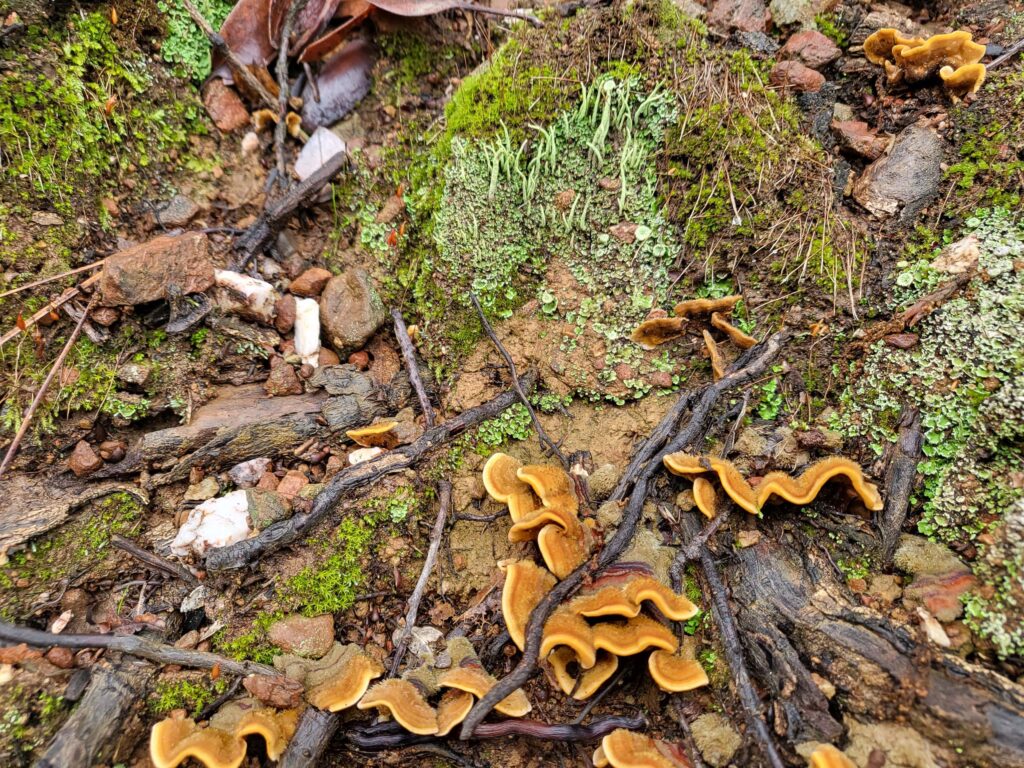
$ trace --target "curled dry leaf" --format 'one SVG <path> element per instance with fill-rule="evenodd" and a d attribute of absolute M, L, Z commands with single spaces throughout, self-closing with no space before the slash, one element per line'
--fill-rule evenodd
<path fill-rule="evenodd" d="M 220 33 L 227 45 L 243 64 L 263 66 L 273 57 L 275 49 L 270 36 L 272 4 L 264 0 L 239 0 L 221 26 Z M 232 74 L 224 58 L 215 52 L 212 72 L 227 82 L 233 82 Z M 272 5 L 287 6 L 285 2 Z"/>
<path fill-rule="evenodd" d="M 374 61 L 373 47 L 364 40 L 356 40 L 348 43 L 341 52 L 327 63 L 317 78 L 319 101 L 315 98 L 313 86 L 308 82 L 302 94 L 303 101 L 302 118 L 303 128 L 310 133 L 321 125 L 333 124 L 349 113 L 370 88 L 370 74 Z"/>

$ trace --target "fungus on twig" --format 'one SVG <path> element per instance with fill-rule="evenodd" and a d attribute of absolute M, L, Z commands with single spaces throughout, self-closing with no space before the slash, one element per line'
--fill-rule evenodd
<path fill-rule="evenodd" d="M 247 698 L 227 703 L 211 717 L 207 727 L 200 727 L 191 718 L 170 718 L 157 723 L 150 733 L 150 757 L 156 768 L 174 768 L 191 756 L 210 768 L 236 768 L 244 761 L 247 747 L 244 737 L 257 734 L 265 740 L 268 758 L 275 761 L 281 755 L 295 731 L 299 710 L 291 709 L 280 711 L 263 706 L 256 700 Z"/>
<path fill-rule="evenodd" d="M 714 382 L 719 380 L 725 375 L 725 365 L 719 350 L 717 344 L 709 332 L 705 329 L 703 333 L 704 342 L 709 355 L 712 367 Z"/>
<path fill-rule="evenodd" d="M 673 311 L 676 316 L 685 318 L 706 315 L 717 312 L 730 312 L 741 299 L 742 295 L 731 295 L 716 299 L 703 298 L 686 300 L 679 303 L 674 307 Z"/>
<path fill-rule="evenodd" d="M 810 768 L 856 768 L 854 762 L 834 746 L 827 744 L 822 744 L 814 750 L 809 759 Z"/>
<path fill-rule="evenodd" d="M 652 678 L 662 691 L 674 693 L 692 690 L 709 684 L 709 680 L 705 671 L 698 661 L 691 659 L 685 659 L 676 654 L 669 653 L 661 650 L 654 650 L 648 658 L 648 668 Z"/>
<path fill-rule="evenodd" d="M 400 679 L 387 679 L 376 684 L 366 692 L 356 706 L 362 710 L 375 708 L 382 713 L 389 714 L 407 731 L 420 735 L 436 735 L 439 729 L 436 712 L 427 702 L 419 687 L 411 681 Z"/>
<path fill-rule="evenodd" d="M 743 349 L 751 348 L 757 344 L 757 340 L 730 323 L 720 312 L 712 312 L 710 322 L 713 327 L 725 333 L 733 343 Z"/>
<path fill-rule="evenodd" d="M 652 318 L 644 321 L 632 332 L 630 337 L 632 341 L 639 344 L 644 348 L 650 350 L 659 345 L 680 337 L 684 332 L 686 325 L 685 318 L 676 317 L 672 318 Z"/>
<path fill-rule="evenodd" d="M 594 751 L 593 762 L 596 768 L 677 768 L 691 768 L 691 764 L 681 747 L 624 729 L 617 729 L 602 739 L 601 745 Z"/>
<path fill-rule="evenodd" d="M 513 642 L 521 651 L 524 647 L 526 626 L 533 610 L 556 583 L 556 578 L 545 569 L 528 560 L 512 562 L 506 566 L 506 577 L 502 594 L 502 612 L 506 627 Z"/>
<path fill-rule="evenodd" d="M 395 431 L 398 426 L 398 421 L 389 420 L 380 422 L 356 429 L 346 431 L 346 436 L 362 447 L 367 448 L 378 447 L 388 449 L 398 446 L 398 437 Z"/>

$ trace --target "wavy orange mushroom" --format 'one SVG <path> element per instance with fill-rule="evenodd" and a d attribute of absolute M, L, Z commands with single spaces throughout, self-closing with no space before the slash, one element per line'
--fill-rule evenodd
<path fill-rule="evenodd" d="M 437 724 L 438 728 L 436 736 L 445 736 L 463 721 L 475 703 L 475 696 L 471 693 L 453 688 L 449 688 L 442 696 L 438 704 L 436 711 Z"/>
<path fill-rule="evenodd" d="M 652 678 L 661 690 L 673 693 L 684 692 L 708 685 L 709 680 L 705 671 L 698 661 L 690 659 L 685 659 L 675 654 L 660 650 L 654 650 L 648 658 L 648 668 Z"/>
<path fill-rule="evenodd" d="M 863 44 L 863 50 L 866 58 L 873 64 L 881 66 L 887 61 L 893 61 L 893 48 L 897 46 L 915 47 L 924 43 L 924 39 L 916 37 L 905 37 L 898 31 L 892 28 L 881 28 L 866 38 Z"/>
<path fill-rule="evenodd" d="M 725 365 L 717 344 L 709 332 L 705 329 L 702 333 L 705 344 L 711 363 L 714 381 L 720 380 L 725 374 Z"/>
<path fill-rule="evenodd" d="M 383 674 L 383 666 L 364 652 L 357 644 L 344 645 L 336 642 L 321 659 L 307 659 L 295 655 L 285 654 L 275 657 L 274 665 L 288 677 L 303 684 L 306 689 L 306 699 L 313 706 L 326 711 L 336 712 L 353 706 L 363 696 L 372 680 Z"/>
<path fill-rule="evenodd" d="M 835 746 L 824 744 L 816 748 L 809 758 L 810 768 L 856 768 L 855 763 L 839 750 Z"/>
<path fill-rule="evenodd" d="M 701 476 L 697 476 L 693 478 L 693 490 L 694 500 L 697 507 L 706 518 L 711 519 L 717 514 L 718 498 L 714 485 L 705 477 Z"/>
<path fill-rule="evenodd" d="M 686 300 L 679 303 L 675 306 L 673 311 L 676 316 L 684 318 L 706 315 L 716 312 L 730 313 L 737 303 L 742 299 L 742 295 L 733 295 L 716 299 L 703 298 Z"/>
<path fill-rule="evenodd" d="M 760 508 L 757 495 L 754 490 L 732 463 L 719 457 L 707 456 L 699 456 L 683 453 L 674 453 L 664 457 L 663 462 L 666 468 L 674 474 L 686 477 L 693 477 L 709 473 L 716 474 L 723 489 L 741 508 L 751 514 L 759 514 Z"/>
<path fill-rule="evenodd" d="M 594 649 L 608 651 L 618 656 L 628 656 L 640 653 L 650 648 L 657 648 L 673 652 L 678 648 L 678 641 L 675 635 L 667 626 L 649 617 L 641 615 L 628 620 L 600 622 L 592 627 Z"/>
<path fill-rule="evenodd" d="M 553 612 L 543 629 L 540 655 L 545 658 L 558 646 L 567 646 L 575 652 L 578 662 L 583 669 L 588 669 L 596 665 L 597 651 L 594 644 L 594 631 L 590 624 L 581 616 L 570 610 L 566 605 Z"/>
<path fill-rule="evenodd" d="M 758 343 L 756 339 L 749 335 L 730 323 L 720 312 L 712 312 L 710 321 L 712 326 L 726 334 L 731 341 L 742 349 L 747 349 L 754 346 Z"/>
<path fill-rule="evenodd" d="M 463 659 L 462 663 L 444 672 L 438 679 L 439 686 L 443 688 L 451 688 L 467 692 L 481 699 L 498 681 L 483 668 L 478 659 L 472 658 Z M 532 707 L 523 690 L 518 689 L 495 705 L 496 710 L 511 717 L 523 717 L 531 711 Z"/>
<path fill-rule="evenodd" d="M 556 683 L 563 692 L 579 701 L 589 699 L 617 670 L 619 662 L 617 656 L 607 651 L 599 651 L 594 665 L 588 669 L 582 668 L 574 651 L 566 646 L 559 646 L 546 658 L 551 666 Z M 573 674 L 571 670 L 574 666 L 578 674 Z"/>
<path fill-rule="evenodd" d="M 775 495 L 795 505 L 805 505 L 811 502 L 826 483 L 837 477 L 846 477 L 855 491 L 869 510 L 880 511 L 884 506 L 878 487 L 865 480 L 862 469 L 854 462 L 843 457 L 829 457 L 809 465 L 797 478 L 783 472 L 769 472 L 757 487 L 757 501 L 759 508 Z"/>
<path fill-rule="evenodd" d="M 584 563 L 589 556 L 593 545 L 593 538 L 588 527 L 578 523 L 572 530 L 566 531 L 557 525 L 550 524 L 542 527 L 537 537 L 538 548 L 547 567 L 558 579 L 564 579 L 578 567 Z"/>
<path fill-rule="evenodd" d="M 649 601 L 669 619 L 675 621 L 685 621 L 696 615 L 699 609 L 689 600 L 648 574 L 640 571 L 631 571 L 620 575 L 601 577 L 582 593 L 570 601 L 569 609 L 583 616 L 591 618 L 610 616 L 633 618 L 640 614 L 643 602 Z"/>
<path fill-rule="evenodd" d="M 395 431 L 398 425 L 398 421 L 383 421 L 356 429 L 346 431 L 346 436 L 362 447 L 378 447 L 388 449 L 398 446 L 398 437 Z"/>
<path fill-rule="evenodd" d="M 520 650 L 525 650 L 525 632 L 531 613 L 543 598 L 557 583 L 555 576 L 545 569 L 528 560 L 512 562 L 506 566 L 505 582 L 502 594 L 502 614 L 511 639 Z"/>
<path fill-rule="evenodd" d="M 654 318 L 643 321 L 631 334 L 630 338 L 634 342 L 649 350 L 682 336 L 686 326 L 686 318 L 675 317 L 671 318 Z"/>
<path fill-rule="evenodd" d="M 573 481 L 561 467 L 546 465 L 526 465 L 517 470 L 517 478 L 527 484 L 540 499 L 545 506 L 557 504 L 563 506 L 568 506 L 574 514 L 578 511 L 578 504 Z"/>
<path fill-rule="evenodd" d="M 499 452 L 492 455 L 485 464 L 481 475 L 486 492 L 497 502 L 507 504 L 511 496 L 522 494 L 532 496 L 532 491 L 529 485 L 518 478 L 517 473 L 522 466 L 521 462 L 510 456 Z"/>
<path fill-rule="evenodd" d="M 944 66 L 939 70 L 939 74 L 947 91 L 955 98 L 962 99 L 968 95 L 977 93 L 986 79 L 986 66 L 979 63 L 965 65 L 955 69 L 951 66 Z"/>
<path fill-rule="evenodd" d="M 681 747 L 624 729 L 618 729 L 605 736 L 593 756 L 594 768 L 683 768 L 691 768 L 691 764 Z"/>
<path fill-rule="evenodd" d="M 360 710 L 375 708 L 381 713 L 388 714 L 409 732 L 420 735 L 435 735 L 439 729 L 436 711 L 429 705 L 420 689 L 412 682 L 400 679 L 389 679 L 378 683 L 366 692 L 357 705 Z"/>

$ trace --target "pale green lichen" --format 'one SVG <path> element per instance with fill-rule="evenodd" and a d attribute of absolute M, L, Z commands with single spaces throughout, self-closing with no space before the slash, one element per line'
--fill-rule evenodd
<path fill-rule="evenodd" d="M 966 232 L 980 241 L 979 267 L 984 273 L 963 293 L 947 302 L 919 324 L 920 343 L 912 350 L 898 350 L 878 342 L 855 382 L 843 393 L 836 424 L 847 436 L 865 438 L 877 454 L 895 438 L 895 426 L 903 404 L 921 408 L 924 459 L 918 466 L 925 479 L 920 501 L 919 531 L 938 540 L 964 545 L 986 532 L 997 538 L 1009 535 L 1002 529 L 1005 512 L 1024 495 L 1024 408 L 1024 340 L 1019 331 L 1024 323 L 1024 271 L 1016 266 L 1024 255 L 1024 226 L 1004 209 L 983 210 L 966 222 Z M 971 597 L 968 615 L 972 626 L 992 641 L 1001 654 L 1024 651 L 1020 611 L 1008 601 L 1014 579 L 1019 577 L 1006 560 L 996 568 L 986 554 L 982 540 L 982 552 L 974 567 L 984 583 L 996 591 L 991 598 Z M 913 264 L 915 281 L 902 281 L 909 285 L 929 286 L 941 279 L 927 260 Z"/>

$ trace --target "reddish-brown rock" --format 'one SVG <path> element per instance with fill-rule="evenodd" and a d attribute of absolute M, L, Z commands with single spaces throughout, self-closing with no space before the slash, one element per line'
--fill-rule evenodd
<path fill-rule="evenodd" d="M 318 356 L 318 365 L 322 367 L 335 365 L 339 365 L 341 361 L 339 357 L 334 351 L 322 346 L 319 351 Z"/>
<path fill-rule="evenodd" d="M 852 120 L 848 121 L 834 121 L 831 126 L 840 146 L 868 159 L 875 160 L 882 155 L 889 142 L 888 138 L 881 136 L 865 122 L 861 121 Z"/>
<path fill-rule="evenodd" d="M 219 129 L 224 132 L 229 132 L 248 125 L 250 117 L 240 97 L 219 78 L 215 77 L 210 80 L 203 91 L 203 103 L 209 115 Z"/>
<path fill-rule="evenodd" d="M 276 303 L 275 326 L 276 330 L 282 334 L 290 333 L 293 328 L 296 316 L 296 298 L 291 294 L 285 294 L 279 298 Z"/>
<path fill-rule="evenodd" d="M 103 460 L 94 452 L 92 448 L 85 440 L 78 442 L 68 461 L 69 468 L 78 477 L 84 477 L 94 472 L 103 466 Z"/>
<path fill-rule="evenodd" d="M 276 490 L 280 482 L 279 478 L 271 471 L 269 470 L 263 473 L 255 487 L 260 490 L 267 490 L 271 491 Z"/>
<path fill-rule="evenodd" d="M 795 59 L 813 69 L 820 69 L 827 66 L 837 60 L 841 55 L 841 51 L 832 40 L 816 30 L 805 30 L 796 33 L 790 37 L 780 51 L 778 58 L 783 59 Z"/>
<path fill-rule="evenodd" d="M 324 288 L 333 275 L 327 270 L 320 267 L 311 267 L 303 272 L 289 285 L 289 292 L 297 296 L 315 298 L 321 294 Z"/>
<path fill-rule="evenodd" d="M 919 341 L 918 335 L 913 333 L 900 333 L 898 334 L 890 334 L 884 337 L 885 342 L 890 346 L 900 349 L 906 350 L 915 347 Z"/>
<path fill-rule="evenodd" d="M 194 232 L 176 236 L 161 236 L 142 244 L 122 251 L 107 258 L 99 282 L 99 290 L 102 304 L 108 306 L 135 305 L 167 298 L 169 285 L 174 284 L 181 293 L 198 293 L 208 290 L 214 283 L 214 268 L 209 256 L 208 237 L 202 233 Z"/>
<path fill-rule="evenodd" d="M 724 30 L 736 30 L 746 32 L 768 32 L 771 17 L 766 4 L 763 0 L 715 0 L 708 15 L 709 24 Z"/>
<path fill-rule="evenodd" d="M 44 657 L 48 662 L 61 669 L 69 669 L 75 666 L 75 658 L 72 650 L 64 647 L 54 647 L 45 653 Z"/>
<path fill-rule="evenodd" d="M 297 470 L 289 470 L 284 477 L 280 481 L 276 489 L 279 495 L 285 498 L 290 499 L 296 496 L 305 486 L 309 484 L 309 480 L 304 473 Z"/>
<path fill-rule="evenodd" d="M 788 88 L 803 92 L 818 92 L 825 83 L 824 76 L 798 61 L 788 60 L 779 62 L 774 66 L 770 74 L 770 81 L 772 85 Z"/>
<path fill-rule="evenodd" d="M 609 228 L 609 232 L 614 238 L 620 242 L 627 244 L 632 244 L 635 240 L 635 235 L 638 225 L 630 222 L 622 222 Z"/>
<path fill-rule="evenodd" d="M 368 354 L 366 351 L 360 350 L 349 355 L 348 360 L 348 364 L 355 366 L 359 371 L 365 371 L 369 367 L 370 359 Z"/>
<path fill-rule="evenodd" d="M 953 621 L 961 615 L 964 607 L 960 597 L 977 585 L 977 578 L 969 572 L 953 572 L 944 574 L 919 575 L 904 591 L 904 599 L 923 605 L 937 620 L 944 622 Z"/>
<path fill-rule="evenodd" d="M 280 709 L 295 708 L 301 705 L 305 688 L 303 684 L 283 675 L 249 675 L 243 679 L 243 685 L 250 694 L 266 705 Z"/>
<path fill-rule="evenodd" d="M 303 394 L 304 388 L 292 366 L 279 356 L 273 356 L 271 360 L 271 367 L 270 374 L 264 385 L 265 392 L 271 397 L 278 396 Z"/>
<path fill-rule="evenodd" d="M 292 614 L 273 624 L 268 631 L 268 640 L 286 652 L 309 658 L 321 658 L 331 649 L 335 637 L 333 617 L 328 614 L 315 617 L 307 617 L 296 614 Z"/>
<path fill-rule="evenodd" d="M 98 446 L 98 452 L 101 459 L 111 462 L 119 462 L 126 456 L 126 446 L 123 442 L 115 440 L 109 440 L 102 443 Z"/>

